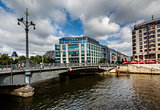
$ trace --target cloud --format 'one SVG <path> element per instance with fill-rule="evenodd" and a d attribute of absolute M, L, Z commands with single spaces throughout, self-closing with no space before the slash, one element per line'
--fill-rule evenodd
<path fill-rule="evenodd" d="M 97 40 L 107 40 L 109 34 L 115 33 L 115 32 L 119 31 L 120 28 L 118 24 L 111 22 L 110 23 L 110 19 L 107 17 L 98 17 L 100 18 L 96 18 L 90 19 L 84 23 L 84 28 L 85 32 L 84 30 L 85 35 L 92 36 L 93 38 L 93 36 L 97 38 L 99 39 Z"/>
<path fill-rule="evenodd" d="M 3 10 L 5 9 L 1 8 L 0 9 L 0 43 L 0 53 L 6 53 L 10 55 L 13 51 L 17 51 L 18 55 L 20 53 L 22 56 L 22 52 L 24 56 L 25 54 L 25 40 L 26 38 L 24 25 L 21 22 L 21 26 L 17 25 L 17 18 L 15 14 L 13 13 L 9 13 Z M 51 20 L 49 19 L 37 19 L 36 28 L 36 30 L 31 29 L 34 27 L 30 27 L 29 34 L 29 46 L 30 54 L 33 55 L 40 54 L 40 55 L 44 54 L 47 50 L 54 50 L 54 46 L 57 42 L 58 44 L 58 37 L 54 36 L 57 32 L 56 30 L 58 27 L 51 24 Z"/>
<path fill-rule="evenodd" d="M 37 18 L 41 18 L 44 19 L 48 18 L 52 20 L 56 23 L 58 23 L 62 24 L 66 22 L 66 14 L 63 12 L 66 11 L 62 8 L 64 4 L 62 1 L 63 0 L 44 0 L 46 1 L 42 0 L 22 0 L 24 1 L 18 0 L 2 0 L 3 2 L 4 3 L 5 3 L 7 7 L 13 10 L 14 10 L 15 14 L 21 16 L 19 17 L 24 16 L 24 13 L 26 9 L 24 8 L 28 8 L 29 10 L 30 18 L 33 19 L 37 20 Z"/>
<path fill-rule="evenodd" d="M 134 22 L 134 21 L 142 19 L 151 20 L 152 15 L 156 16 L 154 17 L 156 18 L 160 16 L 159 9 L 160 11 L 159 3 L 160 5 L 160 1 L 158 0 L 124 0 L 122 1 L 116 0 L 117 6 L 118 7 L 114 8 L 113 12 L 110 16 L 112 20 L 112 21 L 123 24 L 126 23 Z"/>
<path fill-rule="evenodd" d="M 131 23 L 131 24 L 126 25 L 120 29 L 117 33 L 114 34 L 111 38 L 113 37 L 118 38 L 117 40 L 107 41 L 107 43 L 110 48 L 114 48 L 116 50 L 131 56 L 132 54 L 132 39 L 131 35 L 132 37 L 132 32 L 134 24 L 135 23 Z M 140 22 L 142 21 L 137 21 Z"/>
<path fill-rule="evenodd" d="M 36 54 L 40 53 L 41 54 L 48 49 L 53 49 L 55 43 L 58 43 L 58 36 L 62 37 L 67 36 L 61 29 L 64 25 L 65 26 L 68 19 L 67 16 L 69 15 L 72 20 L 69 20 L 74 22 L 74 20 L 80 20 L 82 24 L 84 32 L 83 34 L 96 39 L 97 40 L 105 42 L 111 47 L 121 52 L 124 52 L 130 55 L 132 54 L 131 49 L 131 32 L 135 24 L 142 22 L 146 20 L 150 20 L 153 14 L 156 18 L 160 16 L 159 12 L 160 8 L 159 6 L 160 2 L 159 0 L 99 0 L 44 0 L 1 0 L 5 5 L 12 10 L 12 12 L 6 11 L 2 8 L 0 8 L 0 43 L 0 50 L 5 46 L 9 49 L 19 51 L 19 53 L 25 53 L 25 35 L 23 26 L 17 26 L 17 17 L 24 17 L 25 8 L 29 8 L 29 15 L 30 13 L 29 19 L 36 23 L 36 29 L 35 31 L 30 28 L 29 35 L 30 45 L 30 49 L 31 53 Z"/>
<path fill-rule="evenodd" d="M 4 46 L 5 47 L 0 48 L 0 52 L 4 54 L 7 54 L 11 52 L 9 48 Z"/>

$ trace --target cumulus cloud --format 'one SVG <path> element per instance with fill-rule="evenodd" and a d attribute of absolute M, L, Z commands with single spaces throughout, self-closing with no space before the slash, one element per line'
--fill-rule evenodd
<path fill-rule="evenodd" d="M 20 26 L 17 25 L 17 17 L 15 13 L 6 12 L 3 8 L 0 8 L 0 43 L 0 53 L 6 53 L 10 55 L 13 51 L 17 51 L 18 54 L 22 55 L 22 52 L 24 56 L 25 54 L 25 35 L 24 24 L 23 26 L 22 22 Z M 55 30 L 59 27 L 58 26 L 52 25 L 52 21 L 51 20 L 46 18 L 46 19 L 39 18 L 35 23 L 36 23 L 36 30 L 31 29 L 34 27 L 30 27 L 29 34 L 29 45 L 30 55 L 34 55 L 39 54 L 41 55 L 48 50 L 54 50 L 54 46 L 57 42 L 58 44 L 58 37 L 53 35 L 56 35 L 57 31 Z"/>
<path fill-rule="evenodd" d="M 1 0 L 5 5 L 13 11 L 6 11 L 2 8 L 0 8 L 0 43 L 0 51 L 3 48 L 7 48 L 10 50 L 15 50 L 20 52 L 18 53 L 25 53 L 25 35 L 23 26 L 19 27 L 16 25 L 17 21 L 17 17 L 24 17 L 24 13 L 26 6 L 29 10 L 29 15 L 30 13 L 29 19 L 36 23 L 36 31 L 30 30 L 29 36 L 30 44 L 30 48 L 31 54 L 41 54 L 49 49 L 54 49 L 54 44 L 58 42 L 59 37 L 69 36 L 62 32 L 61 28 L 66 24 L 68 14 L 72 20 L 70 21 L 80 20 L 82 24 L 84 32 L 83 34 L 94 38 L 100 41 L 105 41 L 109 47 L 113 48 L 121 52 L 125 52 L 126 54 L 131 55 L 131 32 L 135 24 L 142 21 L 151 19 L 151 15 L 155 15 L 155 19 L 160 16 L 159 12 L 160 8 L 159 6 L 160 2 L 159 0 L 93 0 L 44 0 Z"/>
<path fill-rule="evenodd" d="M 132 37 L 132 32 L 134 24 L 132 23 L 130 24 L 129 24 L 123 27 L 116 33 L 111 37 L 114 37 L 119 38 L 117 40 L 107 41 L 107 43 L 110 48 L 114 48 L 114 49 L 123 53 L 131 56 L 132 54 L 132 39 L 131 35 Z"/>
<path fill-rule="evenodd" d="M 84 31 L 85 29 L 84 33 L 89 36 L 90 36 L 94 37 L 93 36 L 98 38 L 98 40 L 107 40 L 109 34 L 112 34 L 118 31 L 120 28 L 118 24 L 111 22 L 110 23 L 110 19 L 107 17 L 98 17 L 100 18 L 96 18 L 90 19 L 84 23 Z"/>

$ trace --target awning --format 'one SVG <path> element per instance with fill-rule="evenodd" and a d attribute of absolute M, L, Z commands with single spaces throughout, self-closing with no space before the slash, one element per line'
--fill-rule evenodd
<path fill-rule="evenodd" d="M 133 61 L 131 61 L 130 64 L 137 64 L 139 62 Z"/>

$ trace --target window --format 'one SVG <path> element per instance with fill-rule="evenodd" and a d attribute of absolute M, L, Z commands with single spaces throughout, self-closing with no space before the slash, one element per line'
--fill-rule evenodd
<path fill-rule="evenodd" d="M 155 27 L 154 26 L 150 26 L 149 29 L 155 29 Z"/>
<path fill-rule="evenodd" d="M 133 50 L 136 50 L 136 47 L 133 47 Z"/>
<path fill-rule="evenodd" d="M 55 45 L 55 50 L 60 50 L 60 45 Z"/>
<path fill-rule="evenodd" d="M 86 45 L 88 50 L 90 49 L 90 44 L 88 44 Z"/>
<path fill-rule="evenodd" d="M 84 50 L 84 44 L 81 44 L 81 49 Z"/>
<path fill-rule="evenodd" d="M 149 33 L 154 33 L 154 31 L 150 31 Z"/>
<path fill-rule="evenodd" d="M 142 42 L 140 42 L 140 45 L 142 45 Z"/>
<path fill-rule="evenodd" d="M 66 60 L 66 58 L 63 58 L 63 60 Z"/>
<path fill-rule="evenodd" d="M 62 50 L 66 50 L 66 45 L 62 45 Z"/>
<path fill-rule="evenodd" d="M 139 37 L 142 37 L 142 34 L 139 34 Z"/>
<path fill-rule="evenodd" d="M 144 39 L 147 39 L 147 37 L 144 37 Z"/>
<path fill-rule="evenodd" d="M 133 43 L 133 46 L 136 46 L 136 43 Z"/>
<path fill-rule="evenodd" d="M 142 30 L 139 30 L 139 33 L 142 33 Z"/>
<path fill-rule="evenodd" d="M 135 34 L 135 31 L 132 31 L 132 34 Z"/>
<path fill-rule="evenodd" d="M 160 41 L 160 39 L 157 40 Z"/>
<path fill-rule="evenodd" d="M 142 38 L 139 38 L 140 41 L 142 41 Z"/>
<path fill-rule="evenodd" d="M 159 37 L 160 37 L 160 34 L 156 35 Z"/>
<path fill-rule="evenodd" d="M 135 34 L 134 36 L 133 34 L 132 39 L 136 38 Z"/>
<path fill-rule="evenodd" d="M 142 49 L 142 46 L 140 46 L 140 49 Z"/>
<path fill-rule="evenodd" d="M 85 56 L 85 51 L 81 51 L 81 56 Z"/>
<path fill-rule="evenodd" d="M 147 48 L 147 45 L 144 45 L 144 48 Z"/>
<path fill-rule="evenodd" d="M 148 41 L 144 41 L 145 45 L 147 42 Z"/>
<path fill-rule="evenodd" d="M 74 56 L 79 56 L 79 51 L 70 51 L 68 52 L 69 56 L 69 57 Z"/>
<path fill-rule="evenodd" d="M 150 38 L 154 38 L 155 36 L 156 35 L 151 35 Z"/>
<path fill-rule="evenodd" d="M 68 45 L 68 50 L 79 50 L 79 45 L 75 44 L 77 45 Z"/>
<path fill-rule="evenodd" d="M 136 51 L 133 51 L 133 54 L 136 54 Z"/>
<path fill-rule="evenodd" d="M 66 57 L 66 52 L 63 52 L 63 57 Z"/>
<path fill-rule="evenodd" d="M 147 35 L 147 33 L 144 33 L 144 35 Z"/>
<path fill-rule="evenodd" d="M 157 28 L 160 28 L 160 25 L 157 25 Z"/>
<path fill-rule="evenodd" d="M 55 52 L 55 57 L 60 57 L 60 52 Z"/>
<path fill-rule="evenodd" d="M 90 56 L 90 51 L 87 51 L 87 56 Z"/>
<path fill-rule="evenodd" d="M 158 43 L 158 46 L 160 46 L 160 43 Z"/>
<path fill-rule="evenodd" d="M 157 32 L 160 32 L 160 29 L 158 29 Z"/>
<path fill-rule="evenodd" d="M 140 52 L 143 52 L 141 49 Z"/>
<path fill-rule="evenodd" d="M 147 52 L 147 49 L 145 49 L 145 52 Z"/>

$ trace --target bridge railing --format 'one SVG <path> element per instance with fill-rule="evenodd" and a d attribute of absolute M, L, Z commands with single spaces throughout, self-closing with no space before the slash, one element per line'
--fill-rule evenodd
<path fill-rule="evenodd" d="M 83 67 L 87 66 L 85 67 L 92 66 L 100 66 L 111 67 L 115 67 L 119 66 L 118 64 L 114 64 L 102 63 L 81 63 L 67 64 L 57 64 L 54 63 L 50 64 L 41 64 L 31 65 L 33 66 L 28 69 L 50 69 L 63 67 L 67 68 L 72 67 Z M 12 65 L 0 65 L 0 73 L 10 72 L 17 71 L 23 71 L 25 70 L 25 66 L 20 65 L 16 64 Z"/>

